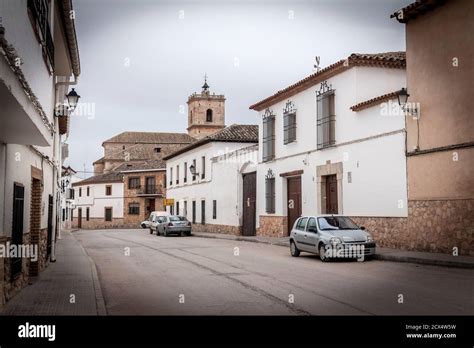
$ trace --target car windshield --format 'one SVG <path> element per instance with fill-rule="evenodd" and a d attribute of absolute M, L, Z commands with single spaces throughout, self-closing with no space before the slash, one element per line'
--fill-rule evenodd
<path fill-rule="evenodd" d="M 186 221 L 186 218 L 183 216 L 171 216 L 169 217 L 170 221 Z"/>
<path fill-rule="evenodd" d="M 318 218 L 318 222 L 320 230 L 346 230 L 359 229 L 359 225 L 358 227 L 351 219 L 347 217 L 337 216 L 329 216 L 325 217 L 322 217 Z"/>

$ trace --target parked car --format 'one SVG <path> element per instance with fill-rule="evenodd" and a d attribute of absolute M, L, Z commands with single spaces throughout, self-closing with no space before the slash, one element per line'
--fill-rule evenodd
<path fill-rule="evenodd" d="M 340 215 L 320 215 L 316 216 L 303 216 L 297 219 L 295 222 L 290 235 L 290 249 L 291 255 L 295 257 L 299 256 L 302 251 L 319 255 L 321 261 L 328 261 L 334 258 L 355 258 L 362 260 L 369 258 L 375 254 L 376 244 L 371 235 L 367 232 L 363 226 L 360 227 L 353 221 L 349 217 Z"/>
<path fill-rule="evenodd" d="M 141 228 L 149 228 L 150 226 L 151 221 L 149 220 L 145 220 L 140 223 Z"/>
<path fill-rule="evenodd" d="M 169 213 L 166 211 L 154 211 L 150 213 L 150 215 L 148 221 L 149 222 L 148 227 L 150 230 L 150 234 L 153 234 L 154 231 L 156 231 L 156 227 L 158 222 L 158 218 L 164 216 L 169 216 Z"/>
<path fill-rule="evenodd" d="M 185 235 L 190 236 L 192 227 L 191 226 L 191 222 L 186 219 L 186 217 L 178 215 L 173 215 L 169 216 L 164 216 L 158 217 L 156 228 L 157 236 L 162 235 L 166 237 L 171 234 L 176 234 L 184 236 Z"/>

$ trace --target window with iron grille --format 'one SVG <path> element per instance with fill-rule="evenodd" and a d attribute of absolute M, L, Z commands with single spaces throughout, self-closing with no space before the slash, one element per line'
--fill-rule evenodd
<path fill-rule="evenodd" d="M 82 195 L 82 188 L 79 188 L 79 197 L 83 196 Z"/>
<path fill-rule="evenodd" d="M 192 164 L 194 168 L 194 169 L 196 173 L 197 168 L 196 167 L 196 161 L 194 158 L 193 163 L 194 164 Z M 196 175 L 192 175 L 192 180 L 195 181 L 196 179 Z"/>
<path fill-rule="evenodd" d="M 178 200 L 176 203 L 176 215 L 179 215 L 180 213 L 180 205 Z"/>
<path fill-rule="evenodd" d="M 90 209 L 88 206 L 86 209 L 86 221 L 89 221 L 90 217 Z"/>
<path fill-rule="evenodd" d="M 87 187 L 86 193 L 87 191 L 87 196 L 90 196 L 90 187 Z"/>
<path fill-rule="evenodd" d="M 216 200 L 213 200 L 213 219 L 216 219 L 217 215 L 217 204 Z"/>
<path fill-rule="evenodd" d="M 196 201 L 192 201 L 192 223 L 194 224 L 196 221 Z"/>
<path fill-rule="evenodd" d="M 205 178 L 206 166 L 206 160 L 205 156 L 202 156 L 202 164 L 201 175 L 201 179 L 204 179 Z"/>
<path fill-rule="evenodd" d="M 42 46 L 43 52 L 43 56 L 48 59 L 50 65 L 54 70 L 54 43 L 49 24 L 50 18 L 50 0 L 27 0 L 27 6 L 29 17 L 38 40 Z"/>
<path fill-rule="evenodd" d="M 170 168 L 170 177 L 169 186 L 172 186 L 173 178 L 173 168 Z"/>
<path fill-rule="evenodd" d="M 263 162 L 268 161 L 274 159 L 275 155 L 275 115 L 267 108 L 263 117 L 263 158 Z"/>
<path fill-rule="evenodd" d="M 188 168 L 187 166 L 187 162 L 184 162 L 184 167 L 183 182 L 186 183 L 187 181 L 187 172 Z"/>
<path fill-rule="evenodd" d="M 130 177 L 128 181 L 128 188 L 131 189 L 136 189 L 140 188 L 140 177 Z"/>
<path fill-rule="evenodd" d="M 179 165 L 177 165 L 176 168 L 176 184 L 179 184 L 179 175 L 180 177 L 179 172 Z"/>
<path fill-rule="evenodd" d="M 187 211 L 187 201 L 184 201 L 183 206 L 183 214 L 186 218 L 188 214 Z"/>
<path fill-rule="evenodd" d="M 272 170 L 270 169 L 269 169 L 267 174 L 265 177 L 265 209 L 266 213 L 275 213 L 275 178 Z"/>
<path fill-rule="evenodd" d="M 106 187 L 105 194 L 108 196 L 112 195 L 112 187 L 111 185 L 107 185 Z"/>
<path fill-rule="evenodd" d="M 320 89 L 317 93 L 317 149 L 323 149 L 331 146 L 335 144 L 335 93 L 331 86 L 328 86 L 326 82 L 323 82 Z"/>
<path fill-rule="evenodd" d="M 140 204 L 138 203 L 129 203 L 129 215 L 139 215 L 140 213 Z"/>
<path fill-rule="evenodd" d="M 201 200 L 201 224 L 205 224 L 205 200 Z"/>
<path fill-rule="evenodd" d="M 283 110 L 284 132 L 284 144 L 287 144 L 296 141 L 296 109 L 294 104 L 292 101 L 288 100 Z"/>

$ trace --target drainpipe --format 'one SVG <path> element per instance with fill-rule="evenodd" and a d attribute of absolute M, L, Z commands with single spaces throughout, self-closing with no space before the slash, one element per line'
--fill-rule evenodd
<path fill-rule="evenodd" d="M 58 229 L 58 235 L 61 235 L 61 225 L 57 226 L 58 224 L 57 213 L 58 215 L 58 205 L 56 192 L 57 188 L 56 184 L 57 180 L 56 176 L 60 176 L 60 172 L 56 166 L 53 166 L 53 195 L 56 199 L 56 209 L 55 230 Z M 78 76 L 74 75 L 74 81 L 66 81 L 56 82 L 55 87 L 55 100 L 59 99 L 58 98 L 58 90 L 60 86 L 70 86 L 77 85 L 78 81 Z M 60 136 L 58 133 L 58 127 L 57 118 L 54 114 L 54 125 L 53 148 L 53 157 L 56 156 L 56 140 L 60 141 Z M 52 262 L 56 262 L 56 255 L 55 251 L 56 241 L 56 234 L 54 230 L 52 234 L 52 239 L 50 261 Z M 57 164 L 62 163 L 60 155 L 57 160 Z M 55 138 L 59 136 L 59 139 Z M 61 197 L 61 191 L 59 196 Z"/>

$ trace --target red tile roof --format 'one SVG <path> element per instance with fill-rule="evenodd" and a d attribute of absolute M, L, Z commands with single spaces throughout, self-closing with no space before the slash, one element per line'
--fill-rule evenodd
<path fill-rule="evenodd" d="M 370 107 L 379 104 L 388 100 L 396 99 L 398 96 L 398 91 L 393 92 L 389 93 L 367 100 L 350 107 L 351 111 L 359 111 Z"/>
<path fill-rule="evenodd" d="M 448 1 L 446 0 L 417 0 L 417 1 L 399 10 L 392 14 L 391 14 L 390 18 L 396 18 L 398 22 L 402 23 L 406 23 L 411 20 L 423 15 L 444 4 Z"/>
<path fill-rule="evenodd" d="M 391 52 L 368 54 L 353 53 L 348 57 L 337 62 L 279 91 L 271 96 L 264 99 L 250 106 L 249 108 L 255 110 L 260 111 L 271 105 L 283 100 L 320 82 L 355 66 L 365 66 L 374 67 L 397 68 L 402 69 L 406 67 L 405 52 L 398 51 L 396 52 Z"/>

